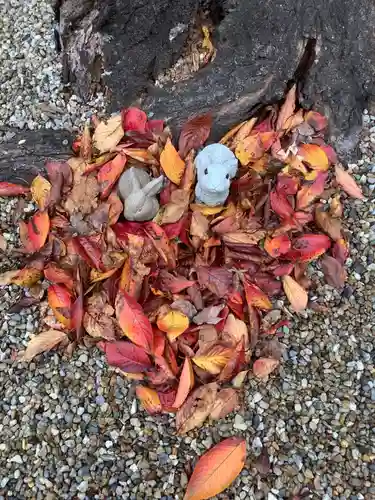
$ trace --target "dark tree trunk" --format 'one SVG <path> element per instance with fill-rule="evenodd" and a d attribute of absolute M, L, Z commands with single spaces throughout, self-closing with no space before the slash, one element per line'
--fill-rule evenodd
<path fill-rule="evenodd" d="M 131 104 L 135 104 L 178 127 L 188 116 L 211 110 L 214 115 L 213 140 L 235 123 L 249 116 L 255 105 L 281 98 L 288 82 L 296 78 L 301 85 L 303 104 L 322 110 L 329 117 L 331 137 L 342 139 L 336 143 L 344 148 L 353 147 L 353 142 L 344 138 L 355 138 L 360 124 L 361 114 L 374 94 L 375 38 L 375 2 L 370 0 L 285 0 L 278 2 L 269 0 L 100 0 L 59 0 L 55 10 L 59 19 L 64 62 L 64 78 L 85 100 L 95 90 L 105 88 L 109 98 L 109 111 L 114 111 Z M 170 83 L 161 88 L 155 84 L 160 74 L 172 66 L 184 50 L 189 30 L 202 10 L 207 10 L 214 27 L 213 41 L 218 53 L 214 61 L 194 74 L 190 79 L 177 83 Z M 3 178 L 15 175 L 20 176 L 30 168 L 40 168 L 44 157 L 65 154 L 69 150 L 61 146 L 63 133 L 33 133 L 27 134 L 35 143 L 24 154 L 24 148 L 18 149 L 14 140 L 6 143 L 9 150 L 6 160 L 1 159 L 0 174 Z"/>

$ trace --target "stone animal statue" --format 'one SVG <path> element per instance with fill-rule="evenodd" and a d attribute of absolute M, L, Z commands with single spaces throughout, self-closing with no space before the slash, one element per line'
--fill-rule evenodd
<path fill-rule="evenodd" d="M 130 221 L 147 221 L 153 219 L 159 210 L 159 202 L 156 195 L 163 189 L 164 177 L 152 178 L 145 169 L 131 167 L 124 172 L 121 176 L 118 185 L 119 194 L 124 203 L 124 218 Z"/>
<path fill-rule="evenodd" d="M 212 206 L 222 205 L 228 197 L 231 180 L 236 176 L 238 165 L 238 161 L 233 152 L 226 146 L 217 143 L 206 146 L 199 152 L 195 160 L 195 164 L 197 172 L 197 183 L 195 191 L 197 202 Z"/>

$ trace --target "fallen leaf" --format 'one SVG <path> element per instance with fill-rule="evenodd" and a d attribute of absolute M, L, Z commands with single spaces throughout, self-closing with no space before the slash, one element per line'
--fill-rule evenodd
<path fill-rule="evenodd" d="M 253 365 L 253 371 L 254 375 L 258 378 L 263 379 L 267 378 L 279 365 L 280 364 L 279 360 L 271 358 L 267 358 L 263 357 L 256 360 Z"/>
<path fill-rule="evenodd" d="M 84 216 L 89 214 L 98 207 L 97 197 L 99 193 L 99 184 L 95 177 L 91 176 L 82 176 L 77 183 L 75 183 L 65 202 L 64 207 L 70 216 L 79 213 Z"/>
<path fill-rule="evenodd" d="M 249 370 L 244 370 L 240 372 L 232 379 L 231 383 L 235 389 L 239 389 L 244 386 L 243 385 L 245 381 L 248 374 Z"/>
<path fill-rule="evenodd" d="M 3 234 L 0 233 L 0 250 L 4 252 L 6 251 L 7 247 L 7 241 L 3 235 Z"/>
<path fill-rule="evenodd" d="M 136 394 L 141 403 L 142 407 L 151 415 L 162 412 L 162 407 L 158 393 L 155 390 L 145 386 L 138 385 L 136 388 Z"/>
<path fill-rule="evenodd" d="M 217 383 L 211 383 L 200 386 L 192 392 L 184 403 L 179 409 L 176 415 L 176 424 L 177 434 L 181 435 L 186 433 L 193 429 L 202 425 L 211 412 L 215 401 L 218 388 Z"/>
<path fill-rule="evenodd" d="M 127 132 L 132 131 L 136 131 L 141 133 L 145 133 L 146 129 L 147 117 L 146 113 L 142 110 L 138 108 L 134 107 L 130 107 L 122 110 L 121 112 L 122 126 L 124 131 Z"/>
<path fill-rule="evenodd" d="M 196 354 L 191 360 L 200 368 L 214 375 L 218 375 L 224 367 L 227 364 L 233 353 L 233 349 L 227 347 L 227 346 L 219 344 L 214 345 L 210 345 L 204 346 L 198 350 Z"/>
<path fill-rule="evenodd" d="M 364 196 L 360 188 L 355 181 L 352 176 L 339 165 L 336 165 L 335 168 L 336 181 L 343 189 L 347 194 L 354 198 L 359 199 L 364 199 Z"/>
<path fill-rule="evenodd" d="M 193 304 L 190 301 L 182 299 L 176 299 L 171 305 L 171 309 L 179 311 L 187 316 L 190 320 L 197 314 L 197 310 Z"/>
<path fill-rule="evenodd" d="M 278 114 L 276 125 L 276 131 L 287 129 L 286 125 L 293 114 L 295 110 L 296 102 L 296 92 L 297 86 L 295 83 L 289 90 L 283 103 Z"/>
<path fill-rule="evenodd" d="M 322 258 L 320 262 L 324 275 L 326 282 L 331 286 L 338 289 L 342 289 L 344 287 L 347 275 L 343 265 L 335 258 L 327 255 Z"/>
<path fill-rule="evenodd" d="M 221 336 L 222 340 L 226 342 L 234 347 L 242 342 L 243 347 L 245 354 L 245 360 L 249 361 L 251 356 L 250 347 L 250 342 L 248 328 L 246 324 L 243 320 L 236 318 L 233 314 L 229 314 L 226 320 Z"/>
<path fill-rule="evenodd" d="M 38 211 L 28 222 L 28 236 L 31 243 L 34 251 L 38 251 L 43 247 L 46 242 L 50 228 L 50 220 L 47 212 Z"/>
<path fill-rule="evenodd" d="M 288 235 L 281 235 L 273 238 L 266 238 L 264 243 L 264 247 L 268 254 L 272 257 L 277 258 L 281 255 L 285 254 L 290 250 L 291 246 L 291 242 Z"/>
<path fill-rule="evenodd" d="M 264 447 L 262 450 L 259 456 L 255 459 L 254 464 L 253 464 L 257 471 L 261 476 L 266 476 L 270 473 L 271 469 L 270 459 L 267 451 Z"/>
<path fill-rule="evenodd" d="M 174 147 L 169 137 L 160 156 L 160 163 L 163 170 L 165 174 L 174 184 L 179 185 L 185 170 L 185 162 L 183 161 Z"/>
<path fill-rule="evenodd" d="M 317 132 L 318 132 L 325 129 L 328 125 L 328 121 L 326 117 L 315 111 L 311 111 L 307 112 L 304 118 L 306 122 L 307 123 Z"/>
<path fill-rule="evenodd" d="M 262 157 L 265 151 L 261 140 L 259 134 L 255 134 L 247 137 L 242 141 L 238 144 L 235 150 L 235 154 L 237 158 L 243 166 L 247 166 L 249 163 L 253 163 L 258 160 Z"/>
<path fill-rule="evenodd" d="M 224 491 L 236 478 L 240 473 L 244 466 L 246 458 L 246 441 L 240 438 L 232 437 L 222 441 L 207 452 L 200 458 L 189 481 L 184 500 L 202 500 L 210 498 Z"/>
<path fill-rule="evenodd" d="M 45 210 L 47 208 L 49 200 L 51 188 L 50 182 L 41 175 L 37 175 L 33 180 L 30 188 L 33 199 L 38 206 L 41 211 Z"/>
<path fill-rule="evenodd" d="M 233 232 L 229 232 L 223 235 L 222 239 L 224 243 L 234 245 L 238 244 L 247 245 L 255 245 L 266 236 L 266 230 L 256 230 L 258 231 L 249 232 L 239 231 Z"/>
<path fill-rule="evenodd" d="M 59 322 L 68 328 L 72 327 L 71 326 L 71 309 L 73 301 L 73 297 L 68 289 L 63 285 L 57 284 L 53 284 L 48 287 L 48 303 L 53 311 L 56 318 Z"/>
<path fill-rule="evenodd" d="M 158 318 L 157 325 L 159 329 L 167 334 L 169 340 L 172 341 L 184 332 L 189 326 L 189 318 L 184 314 L 178 311 L 170 310 L 168 313 Z"/>
<path fill-rule="evenodd" d="M 337 240 L 334 245 L 332 249 L 332 253 L 333 257 L 337 260 L 343 265 L 344 265 L 349 255 L 349 247 L 346 241 L 342 238 L 338 240 Z"/>
<path fill-rule="evenodd" d="M 214 420 L 219 420 L 226 417 L 230 413 L 237 409 L 239 405 L 238 393 L 239 392 L 232 388 L 226 388 L 220 390 L 217 394 L 215 403 L 213 408 L 210 414 L 210 418 Z"/>
<path fill-rule="evenodd" d="M 61 268 L 54 262 L 49 262 L 43 271 L 44 273 L 44 277 L 52 283 L 55 284 L 62 284 L 66 285 L 68 289 L 72 290 L 74 283 L 73 278 L 70 272 L 66 270 Z"/>
<path fill-rule="evenodd" d="M 29 342 L 23 355 L 20 360 L 23 361 L 30 361 L 36 356 L 44 352 L 47 352 L 55 347 L 59 344 L 67 339 L 67 336 L 65 332 L 57 330 L 48 330 L 37 335 L 32 338 Z"/>
<path fill-rule="evenodd" d="M 161 270 L 159 274 L 158 280 L 156 284 L 163 291 L 169 291 L 174 294 L 179 293 L 189 287 L 195 284 L 195 281 L 189 280 L 179 275 L 175 276 L 165 270 Z"/>
<path fill-rule="evenodd" d="M 316 179 L 311 183 L 304 183 L 300 189 L 297 194 L 297 202 L 296 206 L 297 210 L 301 210 L 307 207 L 316 199 L 323 193 L 328 175 L 326 172 L 318 172 Z"/>
<path fill-rule="evenodd" d="M 111 117 L 106 121 L 101 121 L 96 127 L 92 138 L 94 147 L 99 150 L 100 153 L 104 153 L 112 150 L 120 141 L 124 135 L 124 131 L 122 125 L 122 118 L 120 113 Z"/>
<path fill-rule="evenodd" d="M 209 290 L 220 298 L 225 297 L 228 292 L 230 287 L 232 284 L 232 273 L 227 269 L 219 267 L 209 267 L 199 266 L 197 269 L 198 280 L 200 285 L 209 289 Z"/>
<path fill-rule="evenodd" d="M 272 304 L 267 296 L 259 287 L 254 284 L 246 280 L 244 282 L 244 288 L 245 292 L 246 300 L 248 304 L 262 310 L 268 310 L 272 309 Z"/>
<path fill-rule="evenodd" d="M 308 295 L 305 289 L 301 286 L 290 276 L 287 275 L 282 277 L 282 281 L 285 294 L 296 312 L 299 312 L 303 310 L 307 307 L 308 299 Z"/>
<path fill-rule="evenodd" d="M 92 295 L 87 302 L 86 308 L 83 317 L 83 326 L 88 334 L 92 337 L 112 341 L 116 340 L 117 325 L 115 320 L 112 316 L 115 310 L 110 305 L 105 303 L 101 295 Z M 128 371 L 124 369 L 123 371 Z"/>
<path fill-rule="evenodd" d="M 303 161 L 305 161 L 312 169 L 322 171 L 326 171 L 329 167 L 329 163 L 328 158 L 324 150 L 319 146 L 315 144 L 304 144 L 299 147 L 298 151 L 298 155 L 302 157 Z"/>
<path fill-rule="evenodd" d="M 37 283 L 42 277 L 42 272 L 38 269 L 31 267 L 26 267 L 16 272 L 16 273 L 13 277 L 10 282 L 19 286 L 27 287 L 31 287 Z"/>
<path fill-rule="evenodd" d="M 176 396 L 172 406 L 177 409 L 180 408 L 185 401 L 194 386 L 194 374 L 190 358 L 186 357 L 184 363 L 180 378 Z"/>
<path fill-rule="evenodd" d="M 100 347 L 106 355 L 106 358 L 109 365 L 116 367 L 127 373 L 141 373 L 146 371 L 152 367 L 152 364 L 149 357 L 144 349 L 126 341 L 116 341 L 114 342 L 101 342 Z"/>
<path fill-rule="evenodd" d="M 26 308 L 30 307 L 41 302 L 39 298 L 31 297 L 22 297 L 19 301 L 14 304 L 7 310 L 7 314 L 15 314 Z"/>
<path fill-rule="evenodd" d="M 98 173 L 97 178 L 99 183 L 99 187 L 101 194 L 101 199 L 104 199 L 108 197 L 113 187 L 118 180 L 124 170 L 127 159 L 125 155 L 118 154 L 110 161 L 101 167 Z"/>
<path fill-rule="evenodd" d="M 198 325 L 207 324 L 215 325 L 220 322 L 223 318 L 218 317 L 219 313 L 221 312 L 224 307 L 224 304 L 214 306 L 210 306 L 205 308 L 201 311 L 193 318 L 193 322 Z"/>
<path fill-rule="evenodd" d="M 341 238 L 341 222 L 339 219 L 331 217 L 331 215 L 323 209 L 321 207 L 317 207 L 315 211 L 315 219 L 317 226 L 330 236 L 335 242 Z"/>
<path fill-rule="evenodd" d="M 16 184 L 7 182 L 0 182 L 0 197 L 16 196 L 26 194 L 30 192 L 30 188 Z"/>
<path fill-rule="evenodd" d="M 212 124 L 212 118 L 211 114 L 203 114 L 190 119 L 183 125 L 179 139 L 179 154 L 184 159 L 191 149 L 197 150 L 199 148 L 205 143 L 209 136 Z"/>
<path fill-rule="evenodd" d="M 292 249 L 286 256 L 287 258 L 291 258 L 292 260 L 296 260 L 301 263 L 305 262 L 309 262 L 316 259 L 324 253 L 330 248 L 331 244 L 330 238 L 324 234 L 320 234 L 308 233 L 309 234 L 304 234 L 295 239 L 292 244 Z"/>
<path fill-rule="evenodd" d="M 273 211 L 282 219 L 289 219 L 294 213 L 293 207 L 290 204 L 285 194 L 275 191 L 271 191 L 269 198 L 270 198 L 270 204 Z"/>
<path fill-rule="evenodd" d="M 192 215 L 191 220 L 190 232 L 191 236 L 195 236 L 201 239 L 207 239 L 208 237 L 209 224 L 208 220 L 201 212 L 197 211 L 193 211 Z"/>
<path fill-rule="evenodd" d="M 155 219 L 158 223 L 162 225 L 167 224 L 172 224 L 178 222 L 183 216 L 187 210 L 189 205 L 190 196 L 189 192 L 182 189 L 178 189 L 173 191 L 169 202 L 161 208 Z M 177 236 L 181 235 L 179 232 Z"/>
<path fill-rule="evenodd" d="M 128 294 L 124 291 L 119 291 L 116 298 L 115 308 L 116 312 L 116 317 L 123 332 L 133 343 L 143 348 L 148 352 L 152 352 L 153 342 L 153 334 L 151 325 L 148 319 L 143 312 L 142 307 Z"/>

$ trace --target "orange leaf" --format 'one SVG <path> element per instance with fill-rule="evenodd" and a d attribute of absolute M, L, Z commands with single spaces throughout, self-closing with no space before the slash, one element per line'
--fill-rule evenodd
<path fill-rule="evenodd" d="M 157 323 L 158 328 L 162 331 L 167 333 L 168 338 L 171 342 L 173 340 L 183 333 L 189 326 L 189 318 L 184 314 L 178 311 L 172 310 L 163 316 L 158 318 Z"/>
<path fill-rule="evenodd" d="M 335 166 L 335 171 L 337 183 L 341 186 L 346 193 L 355 198 L 360 199 L 364 199 L 364 196 L 360 188 L 355 181 L 351 175 L 338 165 Z"/>
<path fill-rule="evenodd" d="M 174 184 L 179 185 L 185 170 L 185 162 L 183 161 L 174 147 L 170 139 L 168 138 L 165 146 L 160 156 L 160 163 L 163 170 L 165 174 Z"/>
<path fill-rule="evenodd" d="M 118 268 L 119 267 L 115 267 L 115 268 L 109 270 L 105 272 L 102 272 L 95 269 L 91 269 L 90 274 L 90 283 L 94 283 L 98 282 L 103 281 L 112 276 L 113 274 L 117 272 Z"/>
<path fill-rule="evenodd" d="M 44 245 L 47 239 L 50 227 L 50 222 L 49 217 L 47 212 L 38 211 L 30 220 L 28 224 L 28 235 L 34 250 L 37 251 L 41 249 Z"/>
<path fill-rule="evenodd" d="M 71 326 L 71 310 L 73 299 L 72 295 L 64 285 L 54 284 L 56 285 L 50 285 L 48 289 L 48 303 L 53 311 L 56 318 L 59 322 L 68 328 L 72 327 Z"/>
<path fill-rule="evenodd" d="M 224 491 L 236 478 L 240 473 L 244 466 L 246 457 L 246 440 L 239 438 L 233 437 L 224 440 L 203 455 L 199 460 L 195 468 L 188 484 L 184 500 L 202 500 L 210 498 Z"/>
<path fill-rule="evenodd" d="M 227 347 L 219 344 L 215 345 L 209 345 L 205 346 L 197 351 L 196 355 L 191 360 L 200 368 L 214 375 L 219 374 L 224 367 L 226 365 L 233 354 L 233 349 Z"/>
<path fill-rule="evenodd" d="M 262 310 L 272 310 L 272 305 L 269 299 L 265 293 L 257 286 L 245 280 L 244 283 L 245 294 L 248 305 L 255 307 Z"/>
<path fill-rule="evenodd" d="M 157 392 L 150 388 L 143 386 L 136 386 L 136 394 L 141 403 L 143 408 L 150 414 L 160 413 L 162 410 L 162 406 Z"/>
<path fill-rule="evenodd" d="M 276 124 L 276 130 L 279 131 L 288 127 L 285 126 L 289 119 L 293 114 L 295 109 L 296 101 L 296 83 L 290 89 L 287 94 L 284 102 L 279 112 Z"/>
<path fill-rule="evenodd" d="M 339 240 L 341 237 L 341 222 L 339 219 L 331 217 L 329 213 L 324 211 L 321 207 L 317 207 L 315 213 L 315 220 L 318 226 L 326 233 L 335 241 Z"/>
<path fill-rule="evenodd" d="M 310 111 L 308 112 L 307 112 L 304 118 L 307 123 L 316 131 L 320 131 L 326 128 L 328 124 L 328 121 L 326 117 L 315 111 Z"/>
<path fill-rule="evenodd" d="M 32 197 L 35 202 L 42 211 L 46 209 L 48 205 L 51 187 L 50 182 L 41 175 L 37 175 L 33 180 L 30 188 L 32 195 Z"/>
<path fill-rule="evenodd" d="M 268 254 L 272 257 L 276 258 L 288 252 L 291 247 L 291 243 L 289 237 L 286 235 L 282 235 L 272 238 L 268 238 L 265 240 L 264 247 Z"/>
<path fill-rule="evenodd" d="M 186 357 L 184 363 L 180 378 L 179 384 L 175 400 L 172 406 L 177 409 L 180 408 L 188 396 L 194 385 L 194 374 L 190 358 Z"/>
<path fill-rule="evenodd" d="M 21 361 L 30 361 L 36 356 L 41 353 L 46 352 L 53 348 L 57 345 L 63 341 L 67 339 L 67 335 L 63 331 L 55 330 L 49 330 L 41 333 L 33 337 L 29 342 L 26 348 L 25 352 L 21 358 Z"/>
<path fill-rule="evenodd" d="M 308 301 L 308 295 L 305 289 L 301 286 L 291 277 L 291 276 L 287 275 L 282 277 L 283 288 L 288 299 L 296 312 L 300 312 L 306 308 Z"/>
<path fill-rule="evenodd" d="M 312 184 L 304 184 L 298 192 L 297 195 L 297 202 L 296 209 L 299 210 L 303 209 L 307 207 L 318 197 L 323 193 L 325 185 L 328 175 L 326 172 L 318 172 L 317 176 Z"/>
<path fill-rule="evenodd" d="M 40 270 L 33 268 L 24 268 L 20 270 L 8 271 L 0 275 L 0 286 L 6 285 L 12 283 L 21 286 L 27 287 L 31 287 L 39 281 L 42 276 L 42 274 Z"/>
<path fill-rule="evenodd" d="M 44 269 L 44 275 L 47 280 L 54 284 L 64 284 L 71 290 L 74 284 L 73 279 L 70 273 L 64 269 L 60 268 L 56 263 L 50 261 Z"/>
<path fill-rule="evenodd" d="M 28 193 L 30 190 L 30 188 L 16 184 L 11 183 L 7 182 L 0 182 L 0 197 L 15 196 L 16 196 Z"/>
<path fill-rule="evenodd" d="M 287 255 L 288 259 L 296 260 L 299 262 L 309 262 L 317 258 L 324 253 L 330 248 L 331 244 L 329 237 L 323 234 L 318 234 L 308 233 L 300 236 L 293 241 L 293 248 Z"/>
<path fill-rule="evenodd" d="M 119 154 L 110 161 L 101 167 L 98 173 L 97 177 L 100 187 L 101 199 L 104 199 L 108 197 L 114 185 L 117 181 L 124 170 L 127 159 L 125 155 Z"/>
<path fill-rule="evenodd" d="M 148 319 L 143 312 L 141 305 L 136 302 L 129 294 L 124 291 L 120 290 L 117 295 L 115 305 L 117 320 L 124 334 L 135 344 L 145 349 L 146 351 L 151 352 L 153 345 L 153 334 L 151 325 Z"/>
<path fill-rule="evenodd" d="M 245 166 L 258 160 L 262 157 L 265 151 L 261 140 L 258 133 L 257 134 L 251 135 L 246 138 L 241 142 L 237 146 L 235 150 L 235 154 L 237 158 L 243 166 Z"/>
<path fill-rule="evenodd" d="M 267 378 L 270 373 L 271 373 L 279 366 L 280 362 L 276 359 L 263 357 L 256 360 L 253 365 L 253 371 L 255 376 L 262 379 Z"/>
<path fill-rule="evenodd" d="M 303 159 L 307 163 L 308 163 L 311 168 L 315 170 L 324 171 L 328 170 L 329 166 L 329 161 L 327 156 L 324 150 L 319 146 L 315 144 L 304 144 L 299 147 L 298 153 Z"/>
<path fill-rule="evenodd" d="M 188 152 L 193 149 L 196 150 L 202 146 L 205 143 L 209 136 L 212 124 L 212 118 L 211 114 L 205 114 L 194 117 L 186 122 L 183 126 L 181 132 L 179 139 L 179 153 L 183 159 L 185 158 Z"/>
<path fill-rule="evenodd" d="M 238 391 L 232 388 L 225 388 L 218 392 L 214 406 L 210 414 L 210 418 L 214 420 L 219 420 L 226 417 L 226 416 L 237 408 L 239 403 L 238 396 Z"/>

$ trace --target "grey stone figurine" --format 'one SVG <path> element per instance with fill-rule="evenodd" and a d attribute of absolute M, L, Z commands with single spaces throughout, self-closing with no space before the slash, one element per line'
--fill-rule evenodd
<path fill-rule="evenodd" d="M 164 175 L 154 179 L 144 169 L 131 167 L 124 172 L 121 176 L 118 185 L 119 194 L 124 203 L 124 218 L 130 221 L 148 221 L 154 218 L 159 209 L 159 202 L 156 195 L 162 190 L 164 181 Z"/>
<path fill-rule="evenodd" d="M 195 160 L 195 164 L 197 172 L 197 183 L 195 191 L 197 202 L 211 206 L 222 205 L 226 200 L 229 194 L 229 190 L 231 181 L 236 175 L 238 166 L 238 160 L 232 151 L 227 147 L 218 143 L 206 146 L 199 152 Z"/>

